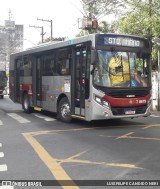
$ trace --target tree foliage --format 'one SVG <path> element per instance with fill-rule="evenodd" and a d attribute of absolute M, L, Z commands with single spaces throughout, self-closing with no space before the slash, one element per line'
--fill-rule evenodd
<path fill-rule="evenodd" d="M 84 16 L 87 16 L 90 12 L 92 16 L 98 20 L 99 24 L 97 29 L 85 31 L 86 30 L 81 30 L 79 34 L 76 35 L 77 37 L 85 35 L 89 33 L 89 34 L 94 33 L 105 33 L 112 32 L 113 30 L 112 26 L 106 21 L 101 19 L 107 15 L 116 14 L 116 13 L 120 8 L 124 7 L 123 2 L 122 4 L 121 0 L 82 0 L 82 4 L 83 8 Z M 103 21 L 100 21 L 101 20 Z"/>
<path fill-rule="evenodd" d="M 124 4 L 123 4 L 122 0 L 82 0 L 82 3 L 83 9 L 85 13 L 90 12 L 95 15 L 95 16 L 98 20 L 103 17 L 107 15 L 114 14 L 116 14 L 119 10 L 120 8 L 124 8 Z"/>
<path fill-rule="evenodd" d="M 116 22 L 115 27 L 114 29 L 119 33 L 131 34 L 140 36 L 145 37 L 149 39 L 151 44 L 153 45 L 153 39 L 156 38 L 160 38 L 160 0 L 134 0 L 123 0 L 125 1 L 127 6 L 128 6 L 128 12 L 125 12 L 125 15 L 120 19 Z M 153 48 L 152 57 L 152 64 L 157 64 L 157 54 L 155 50 Z"/>
<path fill-rule="evenodd" d="M 160 0 L 149 0 L 149 3 L 148 1 L 132 0 L 126 0 L 126 2 L 128 5 L 129 6 L 130 4 L 129 12 L 128 12 L 117 22 L 116 29 L 119 32 L 130 34 L 138 35 L 141 36 L 146 37 L 151 40 L 152 40 L 153 37 L 160 37 Z"/>
<path fill-rule="evenodd" d="M 152 44 L 154 38 L 160 38 L 160 0 L 82 0 L 83 9 L 85 14 L 89 12 L 96 17 L 98 21 L 104 16 L 112 14 L 116 15 L 117 18 L 119 18 L 118 21 L 114 21 L 113 23 L 110 23 L 104 20 L 104 21 L 99 22 L 99 26 L 97 30 L 92 30 L 88 31 L 90 33 L 104 33 L 111 32 L 122 33 L 141 36 L 149 39 L 151 44 Z M 156 49 L 153 49 L 152 54 L 152 62 L 153 64 L 157 64 L 157 54 L 155 50 Z M 77 36 L 81 36 L 87 34 L 87 31 L 82 30 Z"/>

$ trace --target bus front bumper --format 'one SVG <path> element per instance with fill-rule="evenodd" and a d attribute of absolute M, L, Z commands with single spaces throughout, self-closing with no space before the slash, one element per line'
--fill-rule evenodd
<path fill-rule="evenodd" d="M 131 111 L 131 114 L 124 114 L 114 115 L 111 109 L 106 108 L 96 103 L 93 105 L 95 105 L 93 109 L 92 110 L 92 118 L 90 119 L 94 120 L 98 120 L 111 119 L 117 119 L 130 118 L 145 117 L 149 116 L 151 114 L 150 110 L 151 108 L 151 104 L 148 105 L 144 112 L 145 113 L 134 113 L 133 111 L 133 115 Z"/>

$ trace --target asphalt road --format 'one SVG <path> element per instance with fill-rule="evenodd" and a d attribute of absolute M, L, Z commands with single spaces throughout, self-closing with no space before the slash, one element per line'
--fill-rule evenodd
<path fill-rule="evenodd" d="M 152 115 L 146 118 L 142 118 L 130 119 L 87 122 L 76 120 L 72 123 L 67 124 L 56 120 L 56 116 L 53 114 L 35 112 L 31 114 L 25 114 L 19 104 L 14 104 L 6 95 L 4 99 L 0 99 L 0 179 L 3 180 L 51 180 L 62 186 L 43 187 L 37 186 L 36 188 L 62 188 L 66 189 L 91 188 L 147 188 L 160 188 L 160 186 L 149 186 L 150 184 L 157 185 L 156 181 L 145 183 L 139 183 L 147 186 L 105 186 L 106 182 L 111 180 L 114 181 L 160 180 L 160 115 Z M 25 183 L 19 183 L 19 185 L 11 188 L 24 188 Z M 71 186 L 66 187 L 63 180 L 67 180 Z M 25 187 L 28 188 L 34 188 L 36 187 Z M 80 181 L 79 185 L 85 186 L 77 186 Z"/>

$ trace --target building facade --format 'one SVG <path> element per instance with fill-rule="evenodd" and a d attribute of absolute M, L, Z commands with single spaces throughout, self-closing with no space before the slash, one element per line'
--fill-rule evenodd
<path fill-rule="evenodd" d="M 3 25 L 0 26 L 0 70 L 3 70 L 8 71 L 8 65 L 10 54 L 24 50 L 23 49 L 23 39 L 24 29 L 23 25 L 19 25 L 15 24 L 15 21 L 7 20 L 5 20 Z"/>

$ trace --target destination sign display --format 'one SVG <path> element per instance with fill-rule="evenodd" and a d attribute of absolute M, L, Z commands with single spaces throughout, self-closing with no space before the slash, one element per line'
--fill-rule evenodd
<path fill-rule="evenodd" d="M 130 38 L 115 37 L 104 37 L 104 44 L 106 45 L 108 44 L 112 45 L 127 46 L 135 47 L 139 47 L 141 46 L 141 42 L 138 40 L 137 40 Z"/>
<path fill-rule="evenodd" d="M 131 37 L 125 36 L 118 36 L 110 35 L 112 36 L 108 35 L 100 35 L 98 38 L 97 44 L 99 45 L 103 45 L 107 46 L 105 45 L 117 46 L 132 47 L 137 48 L 142 47 L 146 47 L 149 45 L 146 45 L 146 41 L 142 40 L 138 38 Z"/>

